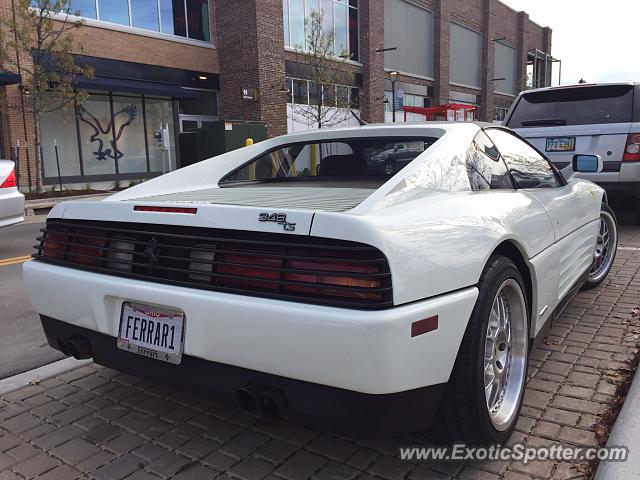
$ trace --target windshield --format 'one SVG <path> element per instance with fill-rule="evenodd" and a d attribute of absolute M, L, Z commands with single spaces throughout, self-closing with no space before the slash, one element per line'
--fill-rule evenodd
<path fill-rule="evenodd" d="M 528 93 L 523 94 L 507 123 L 510 128 L 597 124 L 614 123 L 626 123 L 632 121 L 633 92 L 633 85 L 603 85 L 595 86 L 554 89 Z"/>
<path fill-rule="evenodd" d="M 385 178 L 393 176 L 432 145 L 438 139 L 433 137 L 391 138 L 360 138 L 324 142 L 295 143 L 283 146 L 259 157 L 239 168 L 222 179 L 221 184 L 236 182 L 266 182 L 320 180 L 364 180 L 376 178 Z"/>

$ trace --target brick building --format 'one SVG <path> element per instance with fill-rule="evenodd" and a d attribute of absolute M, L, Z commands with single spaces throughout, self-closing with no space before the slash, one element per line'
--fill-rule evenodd
<path fill-rule="evenodd" d="M 335 53 L 343 58 L 338 67 L 351 70 L 350 81 L 338 87 L 332 96 L 350 98 L 352 107 L 367 122 L 391 121 L 393 106 L 433 106 L 451 103 L 478 105 L 481 119 L 499 121 L 517 93 L 528 86 L 547 86 L 551 80 L 551 30 L 533 23 L 525 12 L 516 12 L 495 0 L 72 0 L 73 10 L 79 10 L 86 23 L 75 34 L 76 62 L 95 68 L 95 79 L 78 79 L 78 86 L 91 94 L 88 101 L 79 108 L 42 116 L 43 184 L 59 182 L 55 151 L 64 184 L 124 181 L 153 176 L 190 162 L 194 154 L 189 133 L 206 131 L 217 119 L 265 122 L 270 136 L 303 128 L 290 118 L 293 106 L 308 103 L 314 86 L 299 67 L 297 49 L 305 43 L 305 19 L 313 9 L 322 9 L 324 27 L 334 32 Z M 20 186 L 35 184 L 35 154 L 29 132 L 25 135 L 24 128 L 31 120 L 9 106 L 20 99 L 19 73 L 0 65 L 0 156 L 20 158 Z M 11 15 L 12 0 L 0 0 L 0 16 Z M 22 62 L 29 62 L 29 54 L 21 53 Z"/>

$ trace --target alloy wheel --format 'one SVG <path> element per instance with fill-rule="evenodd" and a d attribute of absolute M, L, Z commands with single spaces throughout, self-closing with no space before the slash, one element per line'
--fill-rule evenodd
<path fill-rule="evenodd" d="M 605 210 L 601 211 L 600 225 L 594 256 L 593 264 L 589 274 L 588 280 L 595 283 L 603 279 L 608 273 L 613 263 L 615 255 L 615 250 L 617 246 L 617 230 L 615 220 L 611 214 Z"/>
<path fill-rule="evenodd" d="M 504 431 L 510 427 L 515 418 L 524 388 L 526 372 L 528 342 L 526 301 L 520 284 L 514 279 L 507 279 L 499 288 L 492 306 L 486 332 L 484 359 L 484 384 L 486 404 L 491 422 L 498 431 Z"/>

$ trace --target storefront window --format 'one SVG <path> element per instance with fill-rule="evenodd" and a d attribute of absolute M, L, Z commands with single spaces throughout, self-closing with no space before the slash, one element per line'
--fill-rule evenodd
<path fill-rule="evenodd" d="M 131 10 L 132 26 L 155 31 L 159 31 L 158 3 L 157 0 L 130 0 Z"/>
<path fill-rule="evenodd" d="M 125 25 L 129 25 L 129 19 L 128 0 L 98 0 L 99 6 L 99 19 L 105 21 Z"/>
<path fill-rule="evenodd" d="M 42 114 L 41 122 L 42 130 L 43 167 L 45 184 L 57 183 L 58 177 L 55 149 L 57 144 L 62 181 L 68 183 L 85 183 L 96 181 L 138 178 L 151 174 L 165 173 L 177 169 L 176 132 L 174 121 L 174 102 L 168 98 L 148 98 L 141 95 L 94 93 L 76 110 L 72 105 L 57 111 Z M 211 92 L 203 92 L 208 100 L 215 99 Z"/>
<path fill-rule="evenodd" d="M 356 61 L 359 59 L 359 41 L 357 0 L 352 0 L 347 3 L 343 0 L 283 0 L 283 20 L 285 24 L 285 45 L 291 48 L 305 49 L 305 19 L 309 19 L 313 11 L 321 11 L 323 18 L 323 30 L 325 35 L 332 34 L 334 39 L 333 52 L 336 56 L 344 56 Z"/>
<path fill-rule="evenodd" d="M 116 147 L 114 151 L 118 161 L 119 172 L 123 174 L 147 171 L 147 162 L 145 140 L 142 99 L 138 97 L 121 97 L 113 96 L 113 129 L 115 137 Z"/>
<path fill-rule="evenodd" d="M 155 99 L 145 99 L 147 127 L 147 140 L 149 152 L 150 168 L 150 172 L 164 172 L 172 170 L 176 168 L 176 151 L 173 109 L 170 101 Z"/>
<path fill-rule="evenodd" d="M 323 86 L 323 105 L 330 107 L 347 108 L 360 109 L 359 100 L 360 93 L 359 88 L 345 85 L 327 86 Z M 309 80 L 285 78 L 285 86 L 288 90 L 287 97 L 287 103 L 298 105 L 317 105 L 318 93 L 316 89 L 316 82 Z"/>
<path fill-rule="evenodd" d="M 81 174 L 78 158 L 78 148 L 75 113 L 73 106 L 68 104 L 65 108 L 51 112 L 42 112 L 41 117 L 42 147 L 43 163 L 43 173 L 44 177 L 58 178 L 58 162 L 60 167 L 60 176 L 75 176 Z M 56 159 L 56 145 L 57 147 L 57 162 Z"/>
<path fill-rule="evenodd" d="M 94 95 L 79 108 L 79 125 L 80 141 L 85 175 L 116 174 L 116 155 L 113 143 L 113 137 L 109 96 L 103 95 Z"/>

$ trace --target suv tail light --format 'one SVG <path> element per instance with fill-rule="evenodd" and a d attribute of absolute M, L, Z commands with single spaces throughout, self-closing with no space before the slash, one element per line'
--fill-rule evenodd
<path fill-rule="evenodd" d="M 640 133 L 629 133 L 626 144 L 625 149 L 623 156 L 623 161 L 640 161 Z"/>
<path fill-rule="evenodd" d="M 0 189 L 5 188 L 16 187 L 17 185 L 16 177 L 15 173 L 15 169 L 12 169 L 10 173 L 6 179 L 0 185 Z"/>

